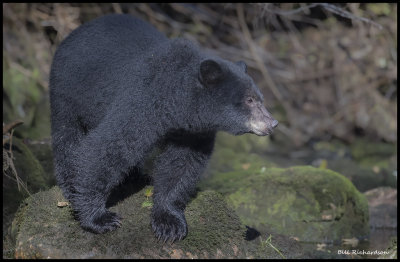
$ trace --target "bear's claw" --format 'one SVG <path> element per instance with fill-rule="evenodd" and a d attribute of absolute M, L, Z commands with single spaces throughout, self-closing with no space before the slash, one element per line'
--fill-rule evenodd
<path fill-rule="evenodd" d="M 161 239 L 164 243 L 170 240 L 172 244 L 177 240 L 181 240 L 186 237 L 187 233 L 187 225 L 184 216 L 180 217 L 170 213 L 164 212 L 161 214 L 153 215 L 151 221 L 151 225 L 155 235 L 159 242 Z"/>
<path fill-rule="evenodd" d="M 121 220 L 122 218 L 117 214 L 113 212 L 111 212 L 107 210 L 103 213 L 99 215 L 98 215 L 93 219 L 91 221 L 81 222 L 82 223 L 82 227 L 94 233 L 100 234 L 105 233 L 109 231 L 112 231 L 122 226 Z"/>

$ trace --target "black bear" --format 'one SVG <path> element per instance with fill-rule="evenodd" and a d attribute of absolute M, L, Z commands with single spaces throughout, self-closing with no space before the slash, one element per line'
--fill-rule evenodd
<path fill-rule="evenodd" d="M 57 182 L 70 202 L 83 228 L 95 233 L 102 233 L 113 230 L 121 225 L 120 216 L 106 209 L 106 202 L 112 189 L 124 181 L 131 168 L 140 169 L 153 148 L 163 145 L 164 150 L 154 162 L 153 182 L 154 188 L 154 204 L 151 217 L 151 226 L 158 239 L 176 241 L 187 236 L 187 226 L 184 214 L 185 206 L 194 190 L 196 182 L 205 168 L 212 152 L 216 131 L 224 131 L 237 135 L 247 133 L 267 136 L 278 123 L 263 106 L 263 96 L 252 80 L 246 73 L 246 65 L 242 62 L 233 63 L 204 53 L 195 45 L 184 39 L 168 39 L 148 23 L 128 15 L 107 15 L 87 23 L 72 32 L 59 46 L 54 56 L 50 77 L 52 141 Z"/>

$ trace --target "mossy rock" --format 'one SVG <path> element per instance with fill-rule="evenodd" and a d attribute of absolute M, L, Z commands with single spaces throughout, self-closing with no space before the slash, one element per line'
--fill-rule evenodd
<path fill-rule="evenodd" d="M 146 186 L 136 193 L 126 198 L 110 208 L 111 211 L 116 212 L 123 217 L 122 227 L 115 231 L 104 234 L 94 234 L 84 231 L 73 217 L 71 206 L 57 207 L 58 201 L 65 201 L 61 191 L 58 187 L 54 187 L 47 191 L 37 193 L 26 199 L 21 205 L 14 219 L 11 230 L 11 239 L 15 244 L 15 258 L 283 258 L 323 258 L 332 257 L 329 253 L 304 248 L 299 242 L 287 236 L 273 233 L 265 234 L 272 237 L 269 245 L 265 241 L 267 237 L 261 236 L 251 241 L 245 241 L 246 228 L 234 211 L 226 203 L 222 195 L 214 191 L 208 190 L 198 193 L 188 205 L 185 211 L 189 232 L 184 240 L 173 243 L 163 243 L 157 241 L 150 227 L 150 216 L 151 208 L 143 204 L 151 201 L 150 186 Z"/>
<path fill-rule="evenodd" d="M 32 152 L 22 140 L 14 136 L 12 139 L 12 150 L 13 158 L 12 160 L 19 178 L 26 187 L 22 186 L 19 189 L 15 180 L 15 176 L 9 166 L 6 177 L 3 173 L 3 240 L 5 248 L 3 248 L 3 257 L 10 258 L 13 247 L 13 243 L 9 241 L 9 228 L 15 213 L 23 200 L 31 194 L 41 190 L 45 190 L 49 188 L 49 179 L 40 163 Z M 4 150 L 9 151 L 9 143 L 7 143 L 3 149 L 3 170 L 4 168 L 4 161 L 7 161 L 6 156 L 4 154 Z M 29 193 L 25 190 L 28 189 Z"/>
<path fill-rule="evenodd" d="M 45 190 L 49 188 L 48 177 L 45 173 L 43 168 L 29 148 L 25 145 L 21 139 L 13 137 L 12 142 L 13 162 L 18 176 L 26 185 L 30 193 L 34 193 L 40 190 Z M 3 181 L 3 212 L 5 209 L 7 214 L 14 213 L 23 199 L 29 195 L 27 191 L 22 187 L 19 190 L 14 178 L 15 175 L 11 172 L 7 172 L 11 177 L 4 176 Z M 9 147 L 9 143 L 7 143 L 4 148 L 8 151 Z M 4 211 L 3 216 L 4 218 Z"/>
<path fill-rule="evenodd" d="M 189 203 L 185 211 L 189 230 L 189 234 L 184 240 L 173 243 L 158 243 L 150 227 L 150 214 L 151 208 L 141 206 L 146 201 L 145 188 L 120 202 L 109 209 L 123 216 L 122 227 L 115 231 L 104 234 L 94 234 L 84 231 L 73 218 L 71 206 L 61 208 L 57 207 L 57 201 L 65 201 L 59 188 L 55 187 L 47 191 L 38 193 L 24 201 L 16 215 L 13 225 L 13 236 L 16 242 L 15 258 L 223 258 L 247 257 L 243 248 L 245 227 L 234 212 L 228 207 L 220 194 L 213 191 L 199 192 L 194 200 Z"/>
<path fill-rule="evenodd" d="M 26 144 L 19 138 L 13 137 L 12 141 L 13 149 L 12 147 L 13 154 L 14 160 L 13 158 L 14 165 L 18 174 L 21 179 L 27 183 L 28 189 L 32 192 L 36 192 L 43 189 L 48 189 L 48 182 L 47 177 L 42 166 L 35 156 Z M 6 147 L 8 150 L 8 143 Z"/>
<path fill-rule="evenodd" d="M 236 211 L 244 224 L 254 227 L 262 232 L 271 231 L 297 238 L 301 241 L 314 242 L 339 241 L 343 238 L 350 238 L 355 237 L 364 238 L 369 234 L 368 217 L 368 207 L 366 198 L 354 186 L 347 178 L 333 171 L 306 166 L 299 166 L 288 168 L 267 168 L 257 172 L 251 171 L 241 171 L 221 173 L 202 181 L 200 185 L 202 189 L 210 188 L 218 191 L 225 195 L 228 202 Z"/>

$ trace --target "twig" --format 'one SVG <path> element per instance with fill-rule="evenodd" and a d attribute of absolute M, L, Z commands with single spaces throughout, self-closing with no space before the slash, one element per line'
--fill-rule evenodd
<path fill-rule="evenodd" d="M 331 4 L 327 3 L 320 3 L 319 5 L 331 12 L 346 18 L 353 20 L 359 20 L 373 25 L 377 27 L 381 30 L 384 28 L 379 24 L 369 19 L 363 17 L 357 16 L 343 9 Z"/>
<path fill-rule="evenodd" d="M 326 3 L 314 3 L 309 5 L 301 7 L 300 8 L 288 11 L 284 11 L 280 9 L 276 8 L 272 10 L 268 8 L 263 9 L 268 12 L 278 14 L 278 15 L 289 16 L 309 9 L 318 6 L 320 6 L 328 11 L 336 14 L 343 17 L 353 20 L 358 20 L 366 23 L 371 24 L 379 28 L 379 29 L 383 29 L 383 27 L 379 24 L 369 19 L 363 17 L 357 16 L 339 7 L 332 4 Z"/>
<path fill-rule="evenodd" d="M 18 190 L 21 191 L 21 186 L 25 189 L 29 196 L 30 195 L 31 195 L 27 187 L 23 182 L 18 175 L 15 167 L 13 162 L 14 156 L 13 158 L 12 145 L 12 139 L 14 131 L 14 128 L 22 124 L 24 122 L 20 120 L 17 120 L 3 127 L 3 137 L 9 132 L 11 132 L 9 136 L 5 138 L 3 138 L 3 146 L 9 141 L 9 148 L 8 152 L 3 148 L 3 157 L 7 158 L 2 161 L 7 161 L 8 167 L 12 168 L 11 169 L 11 172 L 14 174 L 15 178 L 11 177 L 12 176 L 7 175 L 6 170 L 3 169 L 3 174 L 5 175 L 16 182 L 18 187 Z"/>
<path fill-rule="evenodd" d="M 9 142 L 9 152 L 11 161 L 10 162 L 11 164 L 10 165 L 12 169 L 13 173 L 14 172 L 17 182 L 18 189 L 20 192 L 20 187 L 19 178 L 16 171 L 14 165 L 13 166 L 13 161 L 12 144 L 12 138 L 14 130 L 15 129 L 11 129 L 11 133 L 9 139 L 10 137 Z M 4 130 L 3 131 L 4 133 Z"/>
<path fill-rule="evenodd" d="M 15 178 L 4 172 L 3 174 L 10 179 L 16 182 L 18 186 L 18 190 L 20 191 L 20 186 L 27 192 L 30 197 L 31 195 L 31 194 L 28 189 L 24 182 L 17 176 L 17 175 L 15 167 L 13 163 L 11 161 L 10 166 L 11 168 L 13 173 L 15 174 Z"/>
<path fill-rule="evenodd" d="M 268 238 L 264 241 L 263 242 L 261 237 L 260 239 L 263 246 L 265 245 L 263 244 L 267 244 L 272 248 L 284 259 L 286 259 L 286 257 L 281 253 L 279 249 L 275 247 L 272 243 L 272 235 L 270 234 Z"/>
<path fill-rule="evenodd" d="M 314 3 L 309 5 L 308 5 L 300 7 L 300 8 L 288 11 L 284 11 L 280 9 L 276 9 L 272 10 L 267 8 L 264 8 L 264 12 L 265 11 L 276 14 L 281 15 L 287 16 L 295 14 L 309 9 L 317 6 L 321 4 L 317 3 Z"/>
<path fill-rule="evenodd" d="M 18 126 L 24 123 L 22 122 L 24 121 L 19 120 L 15 120 L 15 121 L 11 123 L 4 126 L 3 129 L 3 135 L 4 135 L 10 131 L 12 129 L 13 129 Z"/>

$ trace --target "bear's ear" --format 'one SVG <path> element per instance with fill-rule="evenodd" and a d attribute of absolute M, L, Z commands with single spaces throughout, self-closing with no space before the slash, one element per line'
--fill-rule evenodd
<path fill-rule="evenodd" d="M 237 65 L 243 69 L 246 74 L 247 72 L 247 66 L 245 62 L 243 61 L 239 61 L 235 63 L 237 64 Z"/>
<path fill-rule="evenodd" d="M 216 61 L 211 59 L 207 59 L 207 60 L 202 61 L 200 65 L 199 75 L 199 79 L 201 83 L 207 86 L 211 84 L 215 84 L 216 83 L 222 78 L 223 72 L 221 67 Z"/>

